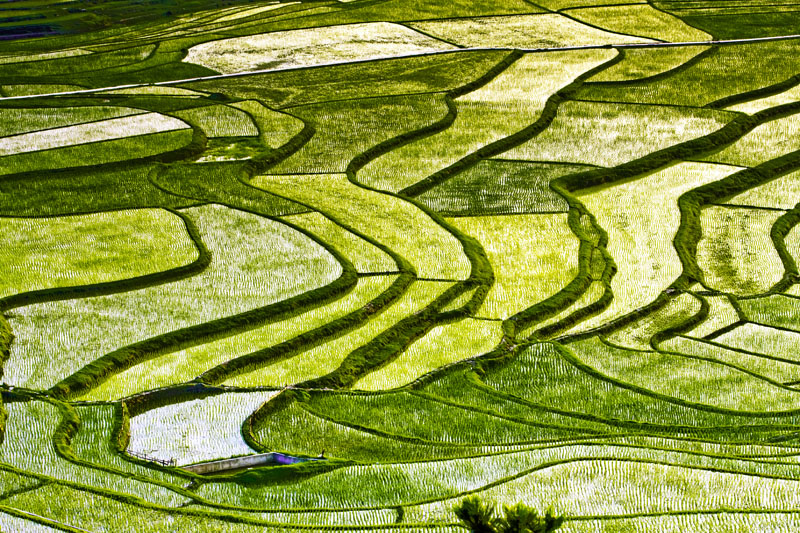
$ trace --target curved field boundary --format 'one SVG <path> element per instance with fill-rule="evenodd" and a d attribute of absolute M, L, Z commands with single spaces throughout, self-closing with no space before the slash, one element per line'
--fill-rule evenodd
<path fill-rule="evenodd" d="M 800 39 L 800 34 L 770 37 L 706 41 L 618 44 L 587 45 L 545 48 L 518 49 L 503 47 L 474 47 L 418 54 L 400 55 L 382 58 L 378 60 L 372 59 L 324 63 L 308 67 L 286 67 L 249 71 L 230 74 L 222 74 L 184 79 L 149 83 L 129 84 L 74 91 L 32 95 L 8 96 L 0 98 L 0 102 L 45 97 L 91 94 L 105 91 L 153 86 L 165 86 L 246 76 L 257 74 L 307 69 L 346 64 L 356 64 L 407 57 L 417 57 L 448 54 L 469 51 L 519 51 L 525 53 L 544 53 L 554 51 L 580 50 L 610 48 L 625 49 L 671 47 L 709 45 L 734 45 L 751 43 Z"/>
<path fill-rule="evenodd" d="M 308 232 L 284 221 L 277 222 L 286 225 L 320 245 L 341 265 L 343 270 L 339 278 L 327 285 L 273 304 L 192 326 L 186 327 L 149 338 L 117 349 L 95 360 L 51 388 L 50 392 L 56 397 L 75 397 L 104 381 L 117 372 L 129 368 L 139 362 L 179 349 L 197 345 L 220 336 L 228 336 L 241 331 L 246 331 L 259 325 L 296 316 L 310 308 L 319 306 L 338 298 L 353 288 L 358 280 L 357 272 L 351 263 L 336 250 L 324 243 Z"/>
<path fill-rule="evenodd" d="M 207 268 L 211 260 L 210 253 L 203 242 L 195 225 L 188 217 L 179 211 L 167 209 L 173 214 L 181 218 L 188 234 L 198 252 L 198 258 L 190 264 L 155 273 L 107 282 L 69 287 L 60 287 L 30 291 L 16 294 L 0 299 L 0 313 L 19 307 L 46 302 L 79 298 L 85 298 L 135 290 L 143 288 L 172 282 L 198 274 Z"/>
<path fill-rule="evenodd" d="M 661 169 L 673 163 L 715 152 L 733 143 L 762 123 L 800 112 L 800 103 L 792 103 L 765 110 L 750 116 L 740 115 L 720 129 L 706 136 L 674 145 L 610 169 L 597 169 L 558 178 L 552 183 L 552 187 L 570 201 L 573 191 L 618 182 Z M 741 191 L 794 170 L 795 159 L 800 160 L 800 154 L 793 156 L 791 154 L 759 165 L 758 170 L 746 169 L 717 182 L 700 187 L 680 197 L 678 203 L 681 214 L 681 224 L 673 242 L 683 266 L 683 274 L 671 285 L 671 289 L 687 289 L 693 280 L 703 280 L 703 276 L 696 262 L 696 250 L 700 237 L 699 212 L 703 204 L 715 202 L 730 190 Z M 628 325 L 645 315 L 662 308 L 675 294 L 662 293 L 655 301 L 626 315 L 613 320 L 605 325 L 561 340 L 576 341 L 599 333 L 606 334 Z M 744 177 L 749 185 L 741 185 L 731 188 Z M 592 223 L 596 226 L 593 215 L 587 213 Z"/>

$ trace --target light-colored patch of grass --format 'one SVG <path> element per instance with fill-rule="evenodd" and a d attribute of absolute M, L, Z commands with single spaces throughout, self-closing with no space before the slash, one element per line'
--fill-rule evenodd
<path fill-rule="evenodd" d="M 115 416 L 117 412 L 118 406 L 113 404 L 95 404 L 76 407 L 81 423 L 77 433 L 71 441 L 71 446 L 75 456 L 94 465 L 113 468 L 117 470 L 140 475 L 153 480 L 180 485 L 185 485 L 185 478 L 168 471 L 154 469 L 149 466 L 131 461 L 117 452 L 116 429 L 117 431 Z"/>
<path fill-rule="evenodd" d="M 755 513 L 747 511 L 721 513 L 711 510 L 708 514 L 698 513 L 657 516 L 650 516 L 622 519 L 603 519 L 568 522 L 559 529 L 560 533 L 643 533 L 647 532 L 672 533 L 684 533 L 688 531 L 740 532 L 769 531 L 773 533 L 792 533 L 800 529 L 800 518 L 796 513 L 761 511 Z"/>
<path fill-rule="evenodd" d="M 277 32 L 219 40 L 191 47 L 184 61 L 201 65 L 223 73 L 232 73 L 281 67 L 296 67 L 415 54 L 456 48 L 451 45 L 436 40 L 401 25 L 384 22 L 375 22 Z"/>
<path fill-rule="evenodd" d="M 769 412 L 797 409 L 800 404 L 800 393 L 781 388 L 767 381 L 722 364 L 658 352 L 637 352 L 611 348 L 596 338 L 590 340 L 573 343 L 567 347 L 582 361 L 607 376 L 671 397 L 720 408 L 735 410 Z"/>
<path fill-rule="evenodd" d="M 754 323 L 746 323 L 714 339 L 715 342 L 736 348 L 758 353 L 780 357 L 800 362 L 800 356 L 797 352 L 797 347 L 800 343 L 800 332 L 785 331 Z"/>
<path fill-rule="evenodd" d="M 373 272 L 395 272 L 398 268 L 390 256 L 376 246 L 363 239 L 327 218 L 321 213 L 314 212 L 283 217 L 286 221 L 309 231 L 321 240 L 334 248 L 351 261 L 358 272 L 366 273 Z"/>
<path fill-rule="evenodd" d="M 284 7 L 295 4 L 300 2 L 288 2 L 286 3 L 270 4 L 237 11 L 231 14 L 228 14 L 214 20 L 214 23 L 218 23 L 234 21 L 244 18 L 253 16 Z"/>
<path fill-rule="evenodd" d="M 117 491 L 140 497 L 148 501 L 165 505 L 175 505 L 185 502 L 185 498 L 167 489 L 131 479 L 126 476 L 109 473 L 73 464 L 57 454 L 52 442 L 53 434 L 61 419 L 60 414 L 54 405 L 39 401 L 18 402 L 5 405 L 9 415 L 6 424 L 6 436 L 0 451 L 0 461 L 23 470 L 53 477 Z M 30 506 L 22 509 L 31 510 Z"/>
<path fill-rule="evenodd" d="M 160 334 L 264 306 L 330 283 L 341 274 L 341 267 L 324 248 L 284 224 L 218 205 L 208 205 L 183 211 L 198 225 L 201 238 L 211 252 L 212 261 L 208 268 L 196 276 L 171 283 L 113 295 L 39 304 L 17 309 L 10 323 L 16 337 L 10 358 L 5 367 L 6 382 L 38 388 L 47 388 L 104 354 L 132 343 Z"/>
<path fill-rule="evenodd" d="M 757 127 L 721 151 L 705 158 L 710 161 L 742 166 L 755 166 L 780 156 L 800 149 L 800 115 L 792 115 L 767 122 Z"/>
<path fill-rule="evenodd" d="M 504 153 L 505 158 L 592 164 L 609 167 L 616 166 L 679 143 L 707 135 L 723 127 L 733 116 L 725 112 L 687 108 L 589 102 L 564 102 L 559 108 L 558 114 L 552 124 L 541 134 L 523 144 Z"/>
<path fill-rule="evenodd" d="M 262 348 L 278 344 L 314 328 L 322 326 L 362 307 L 388 288 L 394 280 L 395 276 L 379 276 L 360 279 L 357 286 L 347 295 L 329 304 L 317 308 L 293 318 L 264 326 L 243 333 L 182 350 L 176 351 L 139 364 L 113 377 L 88 393 L 84 398 L 88 400 L 115 400 L 143 391 L 169 385 L 190 381 L 212 367 Z"/>
<path fill-rule="evenodd" d="M 608 340 L 623 347 L 642 350 L 648 350 L 652 349 L 650 342 L 653 335 L 670 327 L 676 326 L 687 320 L 699 311 L 701 306 L 700 301 L 688 294 L 682 294 L 667 303 L 663 308 L 638 320 L 609 336 Z"/>
<path fill-rule="evenodd" d="M 198 250 L 188 235 L 183 220 L 168 211 L 155 209 L 142 209 L 53 218 L 0 218 L 0 297 L 32 290 L 114 281 L 165 270 L 190 263 L 198 257 Z"/>
<path fill-rule="evenodd" d="M 800 84 L 783 92 L 773 95 L 733 105 L 726 108 L 727 110 L 736 111 L 752 114 L 773 107 L 790 103 L 797 102 L 800 98 Z"/>
<path fill-rule="evenodd" d="M 766 325 L 791 329 L 800 330 L 800 299 L 776 294 L 765 297 L 753 299 L 739 300 L 744 314 L 749 320 Z"/>
<path fill-rule="evenodd" d="M 0 512 L 0 528 L 5 531 L 17 531 L 29 533 L 57 533 L 59 530 L 53 528 L 33 521 Z"/>
<path fill-rule="evenodd" d="M 730 199 L 725 203 L 736 205 L 742 205 L 760 207 L 770 207 L 786 209 L 792 209 L 800 200 L 800 171 L 796 171 L 763 184 L 752 188 Z"/>
<path fill-rule="evenodd" d="M 659 345 L 659 349 L 686 354 L 712 358 L 719 361 L 739 366 L 760 375 L 782 383 L 795 381 L 800 379 L 800 365 L 744 353 L 685 337 L 676 337 Z"/>
<path fill-rule="evenodd" d="M 466 319 L 457 323 L 435 327 L 422 338 L 416 341 L 396 359 L 387 365 L 367 375 L 354 385 L 354 389 L 370 390 L 374 391 L 390 389 L 402 386 L 435 369 L 458 361 L 483 354 L 494 348 L 503 336 L 500 322 Z"/>
<path fill-rule="evenodd" d="M 266 526 L 223 521 L 206 516 L 188 516 L 163 510 L 158 510 L 124 502 L 111 497 L 78 490 L 59 485 L 51 484 L 36 491 L 15 496 L 7 501 L 7 505 L 32 512 L 63 524 L 75 525 L 87 531 L 120 531 L 142 533 L 163 533 L 169 531 L 199 531 L 219 533 L 262 533 Z"/>
<path fill-rule="evenodd" d="M 233 107 L 222 105 L 205 106 L 176 112 L 175 115 L 199 126 L 209 138 L 220 137 L 249 136 L 258 136 L 259 132 L 255 125 L 248 115 L 240 110 Z"/>
<path fill-rule="evenodd" d="M 287 142 L 303 129 L 303 122 L 290 115 L 272 110 L 255 100 L 247 100 L 231 104 L 231 106 L 242 110 L 249 114 L 253 119 L 261 131 L 261 139 L 269 146 L 273 148 L 277 148 Z"/>
<path fill-rule="evenodd" d="M 591 82 L 627 81 L 645 78 L 666 72 L 675 68 L 690 60 L 708 48 L 707 46 L 693 46 L 689 47 L 660 48 L 648 49 L 625 49 L 625 56 L 622 61 L 603 70 L 591 78 Z"/>
<path fill-rule="evenodd" d="M 642 462 L 607 459 L 583 460 L 548 467 L 477 493 L 481 498 L 509 505 L 522 501 L 541 511 L 551 506 L 556 513 L 574 517 L 704 510 L 717 511 L 721 508 L 750 509 L 783 509 L 797 506 L 797 481 L 766 478 L 754 475 L 731 473 L 646 462 L 651 452 L 641 449 L 639 453 L 627 452 Z M 642 525 L 626 529 L 585 529 L 576 525 L 584 522 L 567 522 L 564 531 L 587 533 L 605 531 L 617 533 L 663 531 L 657 527 L 663 519 L 639 517 L 623 523 L 635 524 L 640 520 Z M 458 499 L 449 499 L 418 507 L 406 508 L 406 516 L 411 520 L 427 517 L 444 519 L 452 515 L 451 507 Z M 709 525 L 748 524 L 735 514 L 722 513 L 704 522 Z M 688 529 L 667 529 L 671 532 L 700 531 L 758 531 L 758 529 Z M 688 525 L 696 524 L 694 513 L 667 519 Z M 770 524 L 769 520 L 754 520 L 752 524 Z"/>
<path fill-rule="evenodd" d="M 784 267 L 770 237 L 770 229 L 781 213 L 763 210 L 709 206 L 702 210 L 700 219 L 702 227 L 703 237 L 698 243 L 697 252 L 697 261 L 705 276 L 706 284 L 711 288 L 740 295 L 750 295 L 766 291 L 781 279 L 784 273 Z"/>
<path fill-rule="evenodd" d="M 526 55 L 484 86 L 456 99 L 457 115 L 453 124 L 444 131 L 398 148 L 376 159 L 360 171 L 357 178 L 362 183 L 384 190 L 399 191 L 452 164 L 483 146 L 521 130 L 538 119 L 547 100 L 551 95 L 571 82 L 580 74 L 614 57 L 616 52 L 608 50 L 590 50 Z"/>
<path fill-rule="evenodd" d="M 72 125 L 140 114 L 141 110 L 125 107 L 99 106 L 85 106 L 87 107 L 13 108 L 0 109 L 0 136 L 4 137 L 17 135 L 38 130 L 58 128 Z"/>
<path fill-rule="evenodd" d="M 696 337 L 703 337 L 732 324 L 738 321 L 739 317 L 735 309 L 728 298 L 723 296 L 704 296 L 709 305 L 709 312 L 707 318 L 686 334 Z"/>
<path fill-rule="evenodd" d="M 671 241 L 680 225 L 680 217 L 676 200 L 684 193 L 701 185 L 719 180 L 737 169 L 730 167 L 700 163 L 681 163 L 660 171 L 629 181 L 581 193 L 578 198 L 596 218 L 598 223 L 608 234 L 608 250 L 619 269 L 610 282 L 614 297 L 609 308 L 579 325 L 571 331 L 584 331 L 630 312 L 652 301 L 681 274 L 681 263 Z"/>
<path fill-rule="evenodd" d="M 343 336 L 311 349 L 291 358 L 227 380 L 224 385 L 241 386 L 271 386 L 280 387 L 294 384 L 325 375 L 335 370 L 350 352 L 367 343 L 383 331 L 391 327 L 404 318 L 424 308 L 451 286 L 449 282 L 416 282 L 393 304 L 387 309 L 373 318 L 361 327 Z"/>
<path fill-rule="evenodd" d="M 575 9 L 568 12 L 569 16 L 573 17 L 583 22 L 615 32 L 666 41 L 682 42 L 693 41 L 705 41 L 713 39 L 711 35 L 688 25 L 678 18 L 665 12 L 656 9 L 648 4 L 635 4 Z"/>
<path fill-rule="evenodd" d="M 465 280 L 470 273 L 470 266 L 459 240 L 417 207 L 396 197 L 364 189 L 351 183 L 344 174 L 326 174 L 322 175 L 294 175 L 290 176 L 268 175 L 254 177 L 252 185 L 310 206 L 326 214 L 383 244 L 412 263 L 421 278 Z"/>
<path fill-rule="evenodd" d="M 614 43 L 648 42 L 648 39 L 613 33 L 589 26 L 559 14 L 550 13 L 546 14 L 521 15 L 513 17 L 491 17 L 419 22 L 410 25 L 431 35 L 468 47 L 493 46 L 517 48 L 541 48 Z"/>
<path fill-rule="evenodd" d="M 116 89 L 104 92 L 98 94 L 128 95 L 143 95 L 166 96 L 197 97 L 207 96 L 206 94 L 199 92 L 172 86 L 145 86 L 123 89 Z"/>
<path fill-rule="evenodd" d="M 241 425 L 248 416 L 275 395 L 277 390 L 245 393 L 227 393 L 152 409 L 130 419 L 130 442 L 127 450 L 162 460 L 175 459 L 179 465 L 183 465 L 240 455 L 247 455 L 255 452 L 244 441 L 241 432 Z M 204 435 L 201 440 L 197 435 Z"/>
<path fill-rule="evenodd" d="M 482 317 L 505 319 L 541 301 L 557 292 L 578 274 L 578 253 L 579 241 L 568 226 L 567 214 L 560 214 L 516 215 L 489 217 L 463 217 L 448 219 L 455 227 L 478 240 L 483 247 L 494 270 L 495 282 L 477 314 Z"/>
<path fill-rule="evenodd" d="M 188 128 L 187 124 L 177 119 L 156 113 L 147 113 L 125 117 L 115 118 L 92 123 L 73 126 L 0 138 L 0 156 L 10 155 L 20 153 L 45 150 L 56 148 L 149 134 L 178 130 Z"/>

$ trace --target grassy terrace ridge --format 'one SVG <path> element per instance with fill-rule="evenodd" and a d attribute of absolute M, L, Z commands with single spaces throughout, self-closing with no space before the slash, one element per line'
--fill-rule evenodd
<path fill-rule="evenodd" d="M 38 2 L 20 0 L 0 8 L 0 530 L 95 532 L 418 531 L 467 532 L 453 508 L 472 496 L 497 509 L 494 531 L 530 510 L 563 517 L 559 533 L 797 531 L 800 527 L 800 224 L 800 4 L 790 0 L 609 2 L 604 0 L 327 0 Z M 185 466 L 271 452 L 279 463 L 201 474 Z"/>

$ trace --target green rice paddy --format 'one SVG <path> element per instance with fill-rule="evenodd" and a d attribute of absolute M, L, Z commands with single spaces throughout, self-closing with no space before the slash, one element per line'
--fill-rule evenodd
<path fill-rule="evenodd" d="M 800 193 L 798 6 L 790 0 L 617 2 L 609 0 L 331 0 L 138 3 L 114 0 L 71 11 L 58 2 L 15 1 L 0 18 L 0 532 L 254 532 L 258 531 L 465 532 L 451 508 L 469 494 L 505 506 L 519 502 L 564 516 L 566 533 L 795 532 L 800 525 Z M 271 452 L 300 461 L 198 474 L 190 465 Z"/>

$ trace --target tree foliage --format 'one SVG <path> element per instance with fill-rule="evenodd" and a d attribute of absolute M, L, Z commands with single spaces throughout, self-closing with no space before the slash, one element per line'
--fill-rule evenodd
<path fill-rule="evenodd" d="M 469 496 L 456 505 L 453 510 L 456 515 L 472 533 L 551 533 L 560 527 L 564 521 L 563 516 L 556 516 L 551 508 L 543 516 L 539 516 L 538 511 L 521 502 L 511 506 L 503 506 L 504 517 L 495 517 L 495 504 L 483 502 L 478 496 Z"/>

